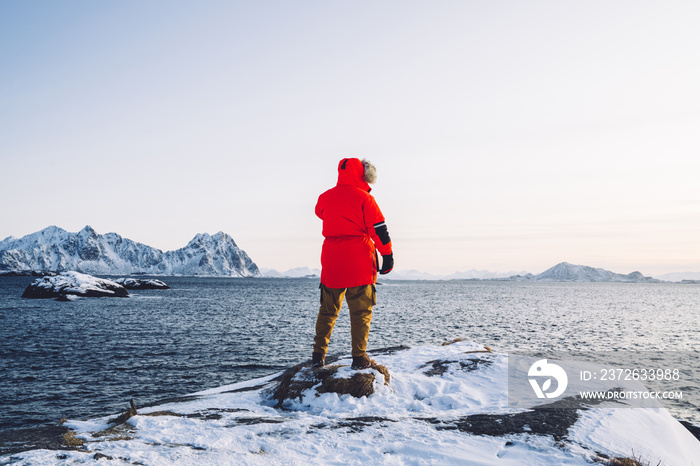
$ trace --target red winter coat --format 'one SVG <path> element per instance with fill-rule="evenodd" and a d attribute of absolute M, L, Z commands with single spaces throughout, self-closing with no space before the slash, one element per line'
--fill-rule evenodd
<path fill-rule="evenodd" d="M 345 288 L 376 283 L 377 263 L 375 249 L 382 255 L 391 254 L 392 246 L 385 224 L 385 219 L 374 198 L 370 193 L 371 188 L 364 180 L 364 166 L 358 158 L 341 159 L 338 168 L 339 175 L 336 186 L 320 195 L 315 210 L 316 215 L 324 221 L 322 233 L 325 239 L 323 243 L 321 258 L 322 269 L 321 276 L 321 283 L 330 288 Z"/>

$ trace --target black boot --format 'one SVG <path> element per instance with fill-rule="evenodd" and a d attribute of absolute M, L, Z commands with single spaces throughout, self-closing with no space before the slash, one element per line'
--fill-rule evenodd
<path fill-rule="evenodd" d="M 312 355 L 312 362 L 311 367 L 317 368 L 318 367 L 323 367 L 325 364 L 325 355 L 321 353 L 313 352 Z"/>
<path fill-rule="evenodd" d="M 377 363 L 374 360 L 370 359 L 366 353 L 361 356 L 353 356 L 353 359 L 351 368 L 356 370 L 359 369 L 363 369 L 368 368 Z"/>

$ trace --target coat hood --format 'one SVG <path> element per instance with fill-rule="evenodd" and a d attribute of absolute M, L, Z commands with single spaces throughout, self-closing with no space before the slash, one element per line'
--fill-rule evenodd
<path fill-rule="evenodd" d="M 339 162 L 338 169 L 338 180 L 337 185 L 350 185 L 358 187 L 366 192 L 370 192 L 371 188 L 365 180 L 365 170 L 364 165 L 360 159 L 354 158 L 344 158 Z"/>

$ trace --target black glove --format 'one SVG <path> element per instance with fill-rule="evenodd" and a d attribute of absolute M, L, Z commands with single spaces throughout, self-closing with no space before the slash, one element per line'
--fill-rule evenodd
<path fill-rule="evenodd" d="M 382 255 L 382 265 L 381 270 L 378 272 L 383 275 L 388 273 L 393 269 L 394 265 L 393 253 L 391 253 L 387 255 Z"/>

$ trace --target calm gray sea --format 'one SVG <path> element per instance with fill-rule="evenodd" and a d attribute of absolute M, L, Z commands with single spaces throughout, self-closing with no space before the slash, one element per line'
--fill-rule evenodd
<path fill-rule="evenodd" d="M 132 397 L 141 406 L 189 393 L 270 374 L 309 358 L 318 303 L 318 281 L 313 279 L 254 279 L 159 277 L 172 286 L 170 290 L 132 291 L 130 299 L 96 298 L 65 302 L 19 298 L 32 277 L 0 277 L 0 368 L 2 408 L 0 412 L 0 454 L 16 449 L 21 433 L 56 424 L 62 418 L 92 418 L 123 411 Z M 369 344 L 370 348 L 437 344 L 460 337 L 491 346 L 495 351 L 526 350 L 606 351 L 629 350 L 652 352 L 698 351 L 700 285 L 580 283 L 529 283 L 494 281 L 385 281 L 379 288 Z M 350 352 L 349 320 L 345 312 L 339 319 L 331 343 L 330 354 Z M 700 408 L 690 400 L 674 402 L 668 406 L 675 417 L 700 423 Z M 700 380 L 683 388 L 697 391 Z"/>

